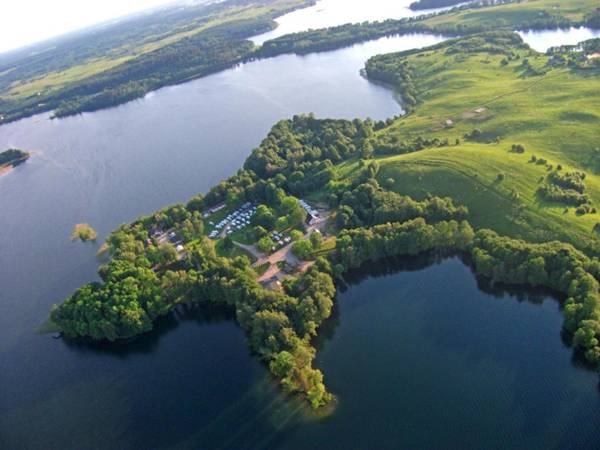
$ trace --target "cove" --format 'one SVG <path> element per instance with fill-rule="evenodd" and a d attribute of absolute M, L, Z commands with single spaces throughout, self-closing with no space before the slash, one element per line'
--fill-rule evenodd
<path fill-rule="evenodd" d="M 46 373 L 52 388 L 33 403 L 26 403 L 3 414 L 3 448 L 68 448 L 73 441 L 86 448 L 135 448 L 314 449 L 326 447 L 334 449 L 458 448 L 580 449 L 595 448 L 600 435 L 596 425 L 600 417 L 597 374 L 579 362 L 561 336 L 562 315 L 559 301 L 546 292 L 494 286 L 476 278 L 462 259 L 425 256 L 381 261 L 345 275 L 346 285 L 337 295 L 335 312 L 320 334 L 316 364 L 339 399 L 334 413 L 324 418 L 315 418 L 298 399 L 286 397 L 247 349 L 243 336 L 228 310 L 180 309 L 160 322 L 153 334 L 115 345 L 62 342 L 57 346 L 47 339 L 53 360 L 61 359 L 78 375 L 69 381 L 68 374 L 52 374 L 46 362 L 30 361 L 27 371 Z M 3 377 L 13 387 L 19 380 Z M 35 422 L 36 433 L 25 432 Z"/>
<path fill-rule="evenodd" d="M 328 442 L 328 448 L 458 448 L 515 448 L 526 449 L 549 448 L 597 448 L 599 433 L 596 425 L 600 418 L 597 373 L 582 366 L 561 338 L 562 315 L 559 302 L 546 292 L 517 290 L 491 285 L 475 278 L 469 267 L 456 257 L 446 259 L 424 256 L 372 264 L 347 276 L 348 288 L 337 296 L 337 311 L 325 332 L 316 363 L 323 372 L 330 388 L 340 399 L 334 416 L 299 426 L 292 430 L 281 448 L 318 448 L 318 442 Z M 580 420 L 583 410 L 592 415 L 588 420 Z"/>

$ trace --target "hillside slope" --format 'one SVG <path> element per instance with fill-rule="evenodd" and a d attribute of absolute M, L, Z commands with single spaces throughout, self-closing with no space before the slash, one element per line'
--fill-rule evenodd
<path fill-rule="evenodd" d="M 599 150 L 600 134 L 600 70 L 597 63 L 571 51 L 566 57 L 542 55 L 530 50 L 515 33 L 498 33 L 450 41 L 430 49 L 374 57 L 366 64 L 370 78 L 393 83 L 413 103 L 412 113 L 376 133 L 372 143 L 381 168 L 379 178 L 382 183 L 391 178 L 397 191 L 420 199 L 428 194 L 449 196 L 469 208 L 473 225 L 495 229 L 500 233 L 536 241 L 555 239 L 565 240 L 593 253 L 600 252 L 600 244 L 594 228 L 600 217 L 593 209 L 600 204 Z M 577 213 L 575 205 L 541 198 L 539 190 L 559 167 L 561 174 L 577 171 L 585 171 L 584 187 L 592 205 L 586 214 Z M 450 143 L 440 147 L 440 143 L 418 144 L 420 140 L 437 140 Z"/>

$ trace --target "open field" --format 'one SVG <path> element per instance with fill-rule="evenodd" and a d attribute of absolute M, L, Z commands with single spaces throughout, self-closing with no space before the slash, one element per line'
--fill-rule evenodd
<path fill-rule="evenodd" d="M 598 8 L 598 2 L 593 0 L 526 0 L 521 2 L 499 5 L 477 10 L 468 10 L 440 16 L 427 20 L 428 24 L 433 25 L 452 24 L 473 25 L 492 28 L 498 28 L 503 26 L 512 28 L 520 27 L 526 22 L 533 23 L 538 20 L 550 17 L 556 17 L 579 23 L 584 20 L 586 15 Z"/>
<path fill-rule="evenodd" d="M 600 219 L 597 213 L 576 215 L 575 208 L 542 201 L 536 193 L 549 173 L 561 164 L 563 173 L 580 169 L 586 172 L 585 185 L 593 205 L 600 205 L 600 168 L 597 163 L 600 134 L 600 78 L 597 70 L 547 66 L 550 57 L 533 52 L 525 47 L 511 50 L 512 56 L 475 47 L 472 51 L 455 54 L 444 44 L 435 49 L 373 58 L 392 72 L 400 61 L 408 61 L 419 102 L 412 113 L 378 132 L 374 140 L 375 153 L 386 154 L 378 158 L 381 167 L 378 178 L 381 183 L 392 178 L 395 191 L 421 199 L 428 194 L 452 197 L 457 203 L 466 205 L 470 211 L 470 219 L 475 226 L 494 229 L 503 234 L 539 241 L 557 238 L 571 242 L 582 248 L 600 250 L 599 242 L 593 227 Z M 396 146 L 419 137 L 448 139 L 449 146 L 429 148 L 411 153 L 394 155 Z M 524 154 L 511 151 L 512 144 L 522 144 L 525 149 Z M 546 164 L 531 163 L 531 155 L 547 160 Z M 476 128 L 478 136 L 466 139 Z"/>

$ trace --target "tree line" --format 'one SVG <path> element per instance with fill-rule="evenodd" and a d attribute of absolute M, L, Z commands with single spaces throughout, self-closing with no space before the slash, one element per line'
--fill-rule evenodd
<path fill-rule="evenodd" d="M 374 178 L 349 189 L 343 185 L 337 186 L 337 191 L 329 195 L 329 204 L 337 209 L 336 224 L 339 229 L 353 228 L 393 222 L 405 222 L 420 217 L 432 222 L 466 219 L 468 212 L 465 206 L 455 206 L 452 199 L 429 196 L 421 201 L 417 201 L 408 196 L 401 195 L 395 192 L 382 189 Z"/>
<path fill-rule="evenodd" d="M 337 274 L 381 258 L 405 255 L 413 255 L 430 251 L 444 251 L 463 252 L 469 255 L 476 273 L 494 281 L 508 284 L 550 288 L 566 296 L 564 311 L 564 327 L 572 335 L 574 347 L 582 350 L 586 359 L 596 365 L 600 363 L 600 303 L 598 278 L 600 274 L 600 263 L 597 258 L 591 259 L 570 245 L 559 242 L 536 244 L 501 236 L 490 230 L 479 230 L 475 233 L 468 222 L 447 221 L 430 224 L 420 217 L 403 223 L 389 223 L 367 228 L 360 228 L 341 231 L 337 239 L 335 252 L 331 259 Z"/>

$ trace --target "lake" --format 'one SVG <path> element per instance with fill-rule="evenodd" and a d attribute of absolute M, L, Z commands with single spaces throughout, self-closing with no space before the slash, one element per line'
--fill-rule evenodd
<path fill-rule="evenodd" d="M 442 259 L 425 256 L 373 264 L 348 276 L 349 287 L 336 298 L 336 313 L 324 331 L 316 365 L 323 371 L 327 385 L 339 398 L 337 412 L 327 419 L 296 425 L 286 435 L 281 448 L 316 448 L 325 441 L 330 449 L 426 449 L 502 449 L 542 449 L 596 448 L 599 437 L 600 403 L 597 374 L 581 367 L 561 338 L 562 315 L 559 302 L 542 292 L 508 290 L 479 281 L 459 258 Z"/>
<path fill-rule="evenodd" d="M 379 21 L 389 19 L 399 19 L 405 17 L 411 17 L 433 13 L 449 9 L 453 7 L 441 8 L 413 11 L 409 7 L 414 0 L 369 0 L 368 2 L 360 1 L 336 0 L 319 0 L 314 6 L 294 11 L 276 19 L 278 27 L 272 31 L 253 37 L 252 41 L 260 45 L 267 40 L 272 39 L 288 34 L 314 29 L 324 28 L 351 23 L 359 23 L 365 21 Z"/>
<path fill-rule="evenodd" d="M 600 37 L 600 31 L 585 27 L 572 27 L 565 29 L 543 30 L 537 30 L 519 31 L 519 33 L 526 43 L 536 50 L 543 53 L 547 51 L 550 47 L 562 45 L 575 45 L 583 41 L 595 38 Z"/>
<path fill-rule="evenodd" d="M 439 36 L 411 35 L 382 39 L 331 52 L 302 56 L 287 55 L 250 63 L 186 84 L 163 89 L 119 107 L 59 120 L 42 115 L 0 127 L 0 148 L 15 146 L 36 152 L 30 160 L 0 179 L 0 375 L 0 448 L 307 448 L 326 442 L 328 447 L 352 448 L 370 446 L 440 446 L 436 438 L 464 444 L 466 433 L 474 446 L 493 448 L 501 439 L 493 434 L 494 424 L 504 441 L 535 448 L 549 442 L 591 445 L 597 441 L 598 379 L 595 373 L 577 366 L 560 337 L 561 316 L 557 302 L 544 297 L 542 304 L 479 288 L 467 268 L 454 258 L 432 266 L 423 264 L 373 279 L 367 274 L 338 296 L 336 317 L 328 324 L 317 360 L 329 387 L 341 400 L 336 413 L 318 422 L 306 415 L 301 404 L 284 396 L 247 348 L 245 337 L 226 311 L 181 310 L 162 320 L 154 333 L 131 342 L 108 345 L 74 344 L 35 333 L 52 307 L 82 284 L 97 278 L 96 245 L 69 242 L 69 233 L 76 222 L 88 222 L 98 230 L 100 240 L 119 224 L 204 191 L 219 180 L 235 172 L 276 121 L 302 112 L 315 112 L 318 117 L 385 119 L 403 111 L 388 89 L 368 82 L 358 74 L 366 59 L 375 54 L 431 45 L 444 39 Z"/>

